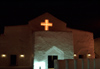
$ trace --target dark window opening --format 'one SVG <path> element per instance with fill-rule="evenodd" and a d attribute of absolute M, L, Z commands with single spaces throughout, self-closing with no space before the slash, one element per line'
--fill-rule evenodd
<path fill-rule="evenodd" d="M 16 55 L 11 55 L 10 58 L 10 65 L 12 66 L 16 66 Z"/>
<path fill-rule="evenodd" d="M 4 26 L 2 25 L 0 25 L 0 35 L 3 34 L 4 34 Z"/>
<path fill-rule="evenodd" d="M 54 68 L 54 60 L 58 59 L 58 56 L 54 56 L 50 55 L 52 56 L 48 56 L 48 68 Z"/>
<path fill-rule="evenodd" d="M 85 57 L 83 55 L 79 55 L 79 59 L 81 59 Z"/>

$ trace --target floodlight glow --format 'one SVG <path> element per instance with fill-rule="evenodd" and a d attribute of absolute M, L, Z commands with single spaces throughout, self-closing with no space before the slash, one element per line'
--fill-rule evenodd
<path fill-rule="evenodd" d="M 78 55 L 74 54 L 74 58 L 75 57 Z"/>
<path fill-rule="evenodd" d="M 6 57 L 6 54 L 2 54 L 1 57 L 4 57 L 2 58 Z"/>
<path fill-rule="evenodd" d="M 45 69 L 45 62 L 35 62 L 34 65 L 34 69 Z"/>
<path fill-rule="evenodd" d="M 45 26 L 45 30 L 48 31 L 49 30 L 49 26 L 53 26 L 51 22 L 50 24 L 48 19 L 45 19 L 45 22 L 41 22 L 41 26 Z"/>
<path fill-rule="evenodd" d="M 22 55 L 19 56 L 22 58 L 24 58 L 26 56 L 22 54 Z"/>

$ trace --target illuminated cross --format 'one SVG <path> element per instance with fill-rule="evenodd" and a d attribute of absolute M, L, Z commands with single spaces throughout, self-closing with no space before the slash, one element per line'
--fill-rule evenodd
<path fill-rule="evenodd" d="M 51 22 L 50 24 L 48 19 L 45 19 L 45 22 L 41 22 L 41 26 L 45 26 L 45 30 L 48 31 L 49 30 L 49 26 L 53 27 L 51 26 L 53 26 Z"/>

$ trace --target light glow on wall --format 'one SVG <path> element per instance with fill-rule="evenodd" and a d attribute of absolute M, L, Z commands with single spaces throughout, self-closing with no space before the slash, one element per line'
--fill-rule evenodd
<path fill-rule="evenodd" d="M 22 54 L 21 53 L 20 57 L 23 58 L 26 56 Z"/>
<path fill-rule="evenodd" d="M 45 62 L 43 61 L 41 62 L 34 62 L 34 69 L 45 69 L 46 65 L 45 67 Z"/>
<path fill-rule="evenodd" d="M 92 56 L 90 55 L 92 54 L 87 54 L 88 57 Z"/>
<path fill-rule="evenodd" d="M 4 57 L 2 58 L 6 57 L 6 54 L 2 54 L 1 57 Z"/>
<path fill-rule="evenodd" d="M 75 57 L 78 55 L 74 54 L 74 58 Z"/>

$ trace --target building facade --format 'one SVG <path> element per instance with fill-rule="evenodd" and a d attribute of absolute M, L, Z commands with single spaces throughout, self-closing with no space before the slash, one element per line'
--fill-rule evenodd
<path fill-rule="evenodd" d="M 0 38 L 0 56 L 1 54 L 0 61 L 0 66 L 3 67 L 8 67 L 6 66 L 13 67 L 11 66 L 20 67 L 26 68 L 41 69 L 46 69 L 54 67 L 53 64 L 55 59 L 62 60 L 67 59 L 71 59 L 88 58 L 95 58 L 94 49 L 94 44 L 93 33 L 85 31 L 74 29 L 68 28 L 66 23 L 58 19 L 52 15 L 48 13 L 44 13 L 46 14 L 41 15 L 34 19 L 30 21 L 29 22 L 27 25 L 9 26 L 6 26 L 4 31 L 4 35 L 1 35 Z"/>

